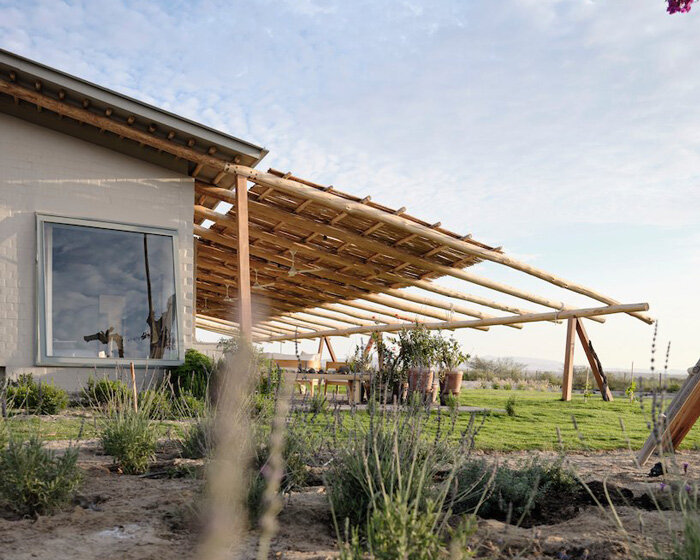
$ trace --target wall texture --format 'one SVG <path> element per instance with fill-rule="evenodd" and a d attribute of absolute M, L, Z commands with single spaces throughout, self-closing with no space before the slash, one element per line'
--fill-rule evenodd
<path fill-rule="evenodd" d="M 193 179 L 187 176 L 184 164 L 181 174 L 148 163 L 30 123 L 0 112 L 0 368 L 5 367 L 8 379 L 15 378 L 19 373 L 32 372 L 36 378 L 51 381 L 69 390 L 78 390 L 95 368 L 35 367 L 36 329 L 35 295 L 36 269 L 36 212 L 79 218 L 99 219 L 174 229 L 178 229 L 183 300 L 179 304 L 183 327 L 185 348 L 192 346 L 194 333 L 193 314 Z M 114 374 L 114 368 L 96 370 L 98 375 Z M 140 371 L 140 378 L 148 372 Z"/>

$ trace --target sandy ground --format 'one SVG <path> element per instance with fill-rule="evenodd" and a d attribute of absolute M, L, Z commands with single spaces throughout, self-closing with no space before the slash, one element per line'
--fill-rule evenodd
<path fill-rule="evenodd" d="M 81 448 L 80 465 L 85 472 L 85 480 L 75 504 L 67 510 L 54 516 L 20 520 L 0 518 L 0 559 L 150 559 L 191 558 L 196 556 L 196 535 L 187 531 L 186 512 L 202 485 L 201 480 L 190 478 L 151 478 L 121 475 L 110 468 L 111 458 L 100 455 L 97 442 L 88 442 Z M 666 546 L 680 527 L 680 516 L 671 512 L 662 512 L 621 505 L 615 510 L 624 530 L 619 528 L 610 508 L 601 509 L 594 505 L 582 507 L 574 518 L 558 523 L 525 529 L 490 520 L 480 520 L 477 534 L 479 543 L 478 556 L 494 558 L 619 559 L 630 558 L 635 551 L 653 552 L 655 546 Z M 335 539 L 325 493 L 323 487 L 314 487 L 287 497 L 285 507 L 279 518 L 279 531 L 272 545 L 271 557 L 295 560 L 325 559 L 336 555 Z M 621 452 L 571 454 L 569 459 L 585 481 L 606 481 L 630 489 L 637 497 L 650 488 L 658 489 L 663 478 L 649 479 L 646 475 L 651 464 L 641 471 L 633 464 L 630 453 Z M 700 473 L 700 452 L 683 452 L 678 457 L 679 463 L 687 462 L 690 478 L 697 481 Z M 153 470 L 162 472 L 179 464 L 172 453 L 164 452 Z M 243 558 L 255 557 L 256 535 L 252 533 L 243 547 Z M 502 461 L 517 461 L 529 455 L 523 453 L 487 455 Z M 63 442 L 53 442 L 54 447 L 62 447 Z"/>

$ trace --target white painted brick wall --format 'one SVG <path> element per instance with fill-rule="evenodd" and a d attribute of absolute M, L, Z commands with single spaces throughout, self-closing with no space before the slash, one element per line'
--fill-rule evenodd
<path fill-rule="evenodd" d="M 36 377 L 55 382 L 69 390 L 77 390 L 94 369 L 78 368 L 41 368 L 34 365 L 36 338 L 35 309 L 36 213 L 43 213 L 178 229 L 183 300 L 178 308 L 183 320 L 185 348 L 190 348 L 194 339 L 193 304 L 193 178 L 180 174 L 54 131 L 0 113 L 0 366 L 4 366 L 10 379 L 23 372 L 32 372 Z M 114 372 L 110 369 L 98 374 Z"/>

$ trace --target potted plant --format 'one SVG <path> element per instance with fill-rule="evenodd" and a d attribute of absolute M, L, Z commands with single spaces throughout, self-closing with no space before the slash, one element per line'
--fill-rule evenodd
<path fill-rule="evenodd" d="M 375 344 L 377 349 L 378 367 L 378 374 L 374 382 L 381 400 L 386 403 L 396 400 L 396 402 L 403 402 L 407 395 L 408 388 L 406 367 L 405 369 L 401 357 L 400 348 L 397 344 L 396 340 L 391 338 L 375 337 Z"/>
<path fill-rule="evenodd" d="M 432 391 L 435 370 L 434 366 L 436 362 L 439 338 L 431 335 L 425 327 L 418 325 L 410 330 L 404 330 L 399 333 L 399 340 L 401 361 L 408 373 L 409 391 L 418 391 L 424 395 Z"/>
<path fill-rule="evenodd" d="M 463 376 L 463 371 L 459 369 L 460 365 L 467 361 L 470 356 L 463 352 L 458 342 L 453 336 L 448 339 L 440 339 L 439 347 L 437 352 L 440 365 L 440 396 L 441 404 L 446 404 L 446 398 L 448 394 L 458 395 L 460 393 Z"/>

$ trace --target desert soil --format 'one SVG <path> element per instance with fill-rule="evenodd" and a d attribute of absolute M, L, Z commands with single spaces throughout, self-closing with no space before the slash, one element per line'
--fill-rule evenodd
<path fill-rule="evenodd" d="M 114 471 L 111 458 L 100 454 L 97 442 L 88 441 L 81 447 L 80 464 L 86 476 L 74 506 L 56 515 L 29 519 L 0 518 L 0 558 L 10 560 L 47 559 L 166 559 L 196 557 L 196 535 L 188 531 L 187 512 L 201 488 L 202 480 L 187 477 L 173 478 L 171 473 L 183 466 L 193 468 L 198 465 L 175 458 L 173 450 L 161 452 L 151 474 L 162 478 L 127 476 Z M 680 516 L 672 512 L 621 505 L 614 509 L 624 530 L 619 529 L 611 509 L 590 505 L 580 507 L 575 517 L 553 524 L 522 528 L 491 520 L 480 520 L 477 535 L 479 557 L 497 558 L 619 559 L 632 557 L 635 551 L 651 554 L 657 546 L 668 546 L 681 526 Z M 323 487 L 313 487 L 286 497 L 285 507 L 279 517 L 279 530 L 272 544 L 271 557 L 295 560 L 325 559 L 337 555 L 329 508 Z M 664 477 L 651 479 L 646 476 L 651 463 L 644 469 L 636 468 L 628 452 L 571 454 L 568 458 L 584 481 L 607 481 L 641 496 L 650 488 L 658 490 Z M 679 453 L 678 463 L 688 462 L 688 473 L 696 482 L 700 471 L 700 451 Z M 255 558 L 256 536 L 253 532 L 242 547 L 244 558 Z M 523 453 L 488 454 L 499 461 L 513 462 L 532 455 Z M 52 442 L 59 449 L 66 442 Z"/>

